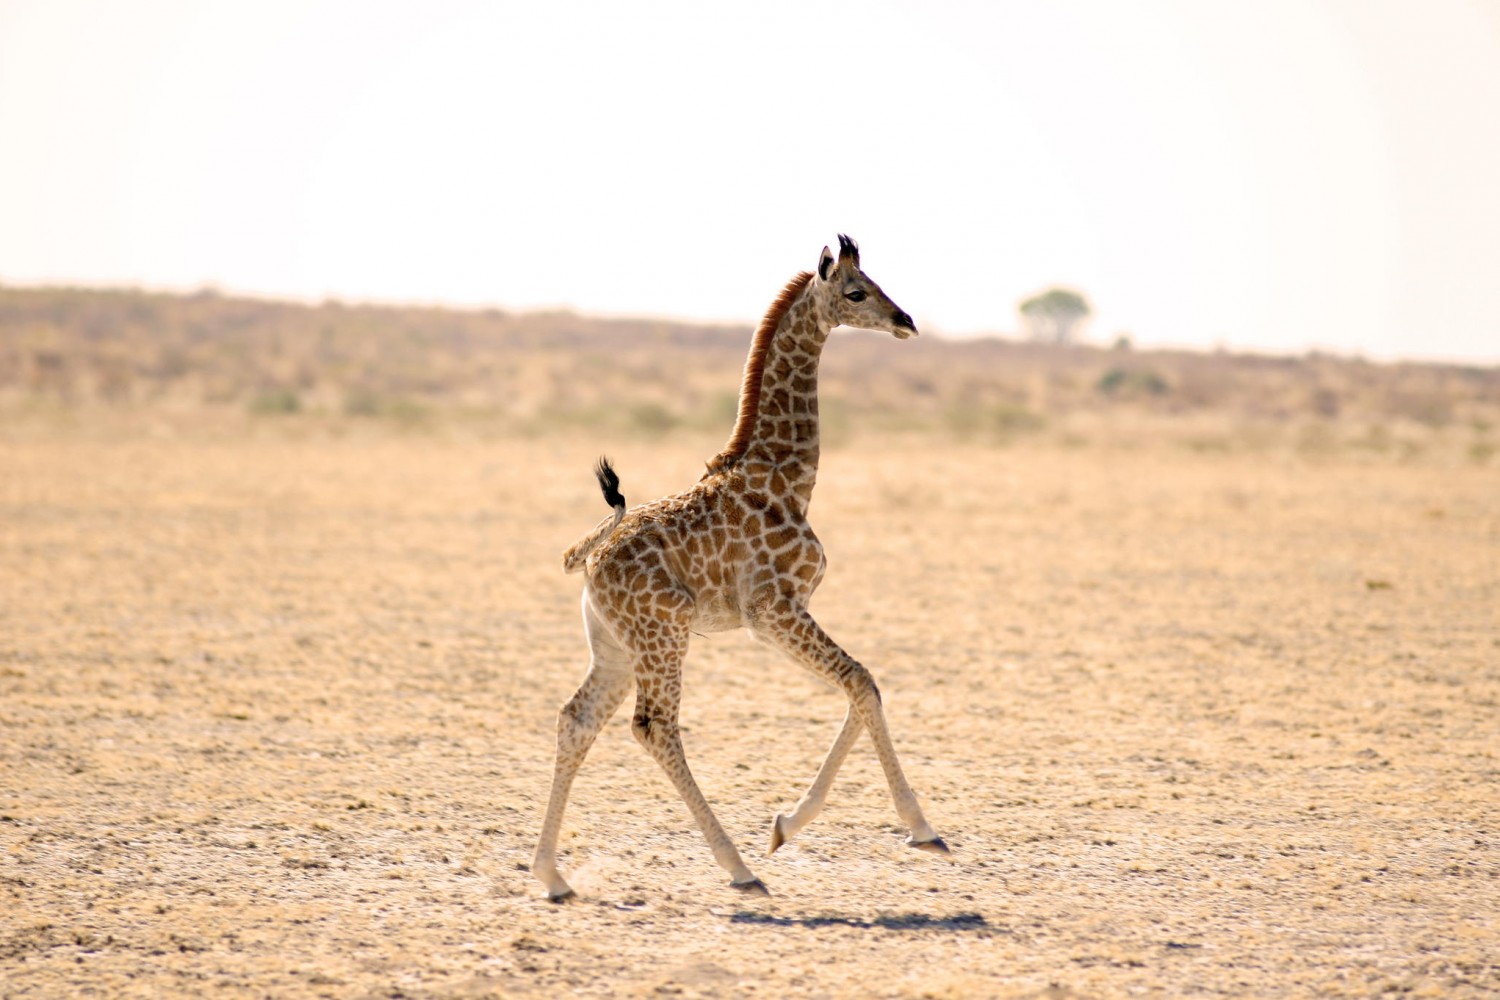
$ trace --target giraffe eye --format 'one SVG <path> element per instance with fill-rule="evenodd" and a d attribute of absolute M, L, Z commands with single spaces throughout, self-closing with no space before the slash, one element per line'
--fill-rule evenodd
<path fill-rule="evenodd" d="M 858 303 L 863 301 L 867 298 L 867 294 L 863 290 L 855 289 L 845 294 L 845 297 L 852 302 Z"/>

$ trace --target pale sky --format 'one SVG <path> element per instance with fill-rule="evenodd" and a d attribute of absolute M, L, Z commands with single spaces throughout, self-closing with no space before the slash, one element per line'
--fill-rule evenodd
<path fill-rule="evenodd" d="M 786 280 L 844 231 L 861 241 L 865 268 L 928 332 L 1015 332 L 1017 300 L 1054 282 L 1082 289 L 1095 303 L 1094 342 L 1128 332 L 1141 344 L 1500 361 L 1500 0 L 1076 0 L 1072 2 L 543 3 L 152 0 L 0 0 L 0 281 L 222 290 L 276 296 L 532 308 L 754 322 Z"/>

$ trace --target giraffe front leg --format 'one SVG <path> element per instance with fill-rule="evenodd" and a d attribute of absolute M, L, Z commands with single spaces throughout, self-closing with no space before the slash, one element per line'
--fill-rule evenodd
<path fill-rule="evenodd" d="M 788 654 L 814 673 L 844 690 L 850 702 L 850 714 L 870 733 L 899 817 L 909 830 L 908 844 L 918 849 L 946 856 L 949 848 L 928 823 L 899 763 L 886 723 L 878 689 L 869 671 L 856 661 L 824 632 L 804 606 L 782 601 L 760 609 L 751 625 L 759 637 Z M 820 771 L 809 797 L 824 780 L 829 784 L 854 738 L 845 739 L 848 721 Z M 807 817 L 817 814 L 814 807 Z"/>
<path fill-rule="evenodd" d="M 767 854 L 772 854 L 815 818 L 823 808 L 832 783 L 863 727 L 857 714 L 851 705 L 833 745 L 824 759 L 812 784 L 789 815 L 779 813 L 774 817 Z"/>

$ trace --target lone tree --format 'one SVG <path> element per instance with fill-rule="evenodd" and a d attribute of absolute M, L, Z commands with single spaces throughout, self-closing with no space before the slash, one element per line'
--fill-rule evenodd
<path fill-rule="evenodd" d="M 1035 341 L 1063 344 L 1072 343 L 1075 328 L 1093 312 L 1086 298 L 1079 292 L 1063 287 L 1052 287 L 1022 301 L 1018 307 L 1023 323 Z"/>

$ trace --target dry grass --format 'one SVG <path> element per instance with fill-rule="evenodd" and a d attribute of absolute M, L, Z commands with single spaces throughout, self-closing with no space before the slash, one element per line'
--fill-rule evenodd
<path fill-rule="evenodd" d="M 1320 369 L 1367 386 L 1343 389 L 1316 448 L 1297 437 L 1308 412 L 1243 424 L 1240 403 L 1172 411 L 1172 393 L 1113 403 L 1087 384 L 1114 355 L 988 345 L 1042 381 L 1011 402 L 1043 423 L 1008 430 L 924 420 L 882 427 L 866 403 L 846 402 L 812 510 L 831 565 L 813 610 L 877 674 L 907 771 L 958 859 L 951 866 L 905 849 L 868 744 L 858 746 L 822 817 L 773 858 L 750 862 L 776 895 L 759 902 L 732 894 L 671 789 L 616 719 L 599 739 L 576 789 L 561 860 L 582 899 L 554 907 L 526 869 L 550 772 L 553 713 L 583 673 L 576 579 L 557 572 L 558 553 L 603 513 L 587 467 L 607 448 L 633 501 L 686 486 L 728 430 L 681 419 L 653 430 L 621 414 L 652 401 L 662 382 L 566 428 L 528 425 L 496 397 L 475 416 L 460 363 L 414 418 L 300 401 L 297 412 L 257 412 L 243 391 L 217 403 L 181 389 L 213 380 L 193 361 L 170 392 L 115 400 L 10 387 L 0 441 L 0 992 L 7 996 L 747 996 L 1492 995 L 1500 988 L 1500 776 L 1495 735 L 1500 678 L 1500 483 L 1469 419 L 1493 406 L 1492 374 L 1419 369 L 1410 384 L 1447 385 L 1447 425 L 1387 413 L 1388 447 L 1359 444 L 1364 411 L 1406 384 L 1389 369 L 1321 359 L 1247 364 L 1216 397 L 1242 400 Z M 772 654 L 731 633 L 696 641 L 683 718 L 695 773 L 749 859 L 762 849 L 770 815 L 795 801 L 839 724 L 839 700 Z M 892 345 L 854 338 L 831 346 L 829 384 L 866 382 L 912 413 L 942 414 L 961 379 L 1006 400 L 1010 375 L 983 384 L 958 345 Z M 588 369 L 623 393 L 629 380 L 593 355 L 533 346 L 515 353 L 527 380 Z M 739 350 L 646 352 L 672 377 L 733 386 Z M 315 364 L 313 386 L 344 385 Z M 390 365 L 377 340 L 370 371 Z"/>
<path fill-rule="evenodd" d="M 586 433 L 653 440 L 686 434 L 719 433 L 732 419 L 749 328 L 705 327 L 646 320 L 599 320 L 564 313 L 532 314 L 324 304 L 316 307 L 217 296 L 0 288 L 0 416 L 12 429 L 84 424 L 150 431 L 243 433 L 248 421 L 299 423 L 292 433 L 377 423 L 420 432 L 440 425 L 490 437 Z M 1361 456 L 1377 461 L 1495 464 L 1500 447 L 1500 368 L 1370 363 L 1321 355 L 1289 358 L 1056 347 L 995 340 L 949 341 L 928 336 L 893 349 L 885 336 L 841 332 L 826 354 L 821 388 L 826 436 L 836 444 L 859 434 L 902 434 L 988 446 L 1035 442 L 1077 447 L 1173 446 L 1193 451 Z"/>

